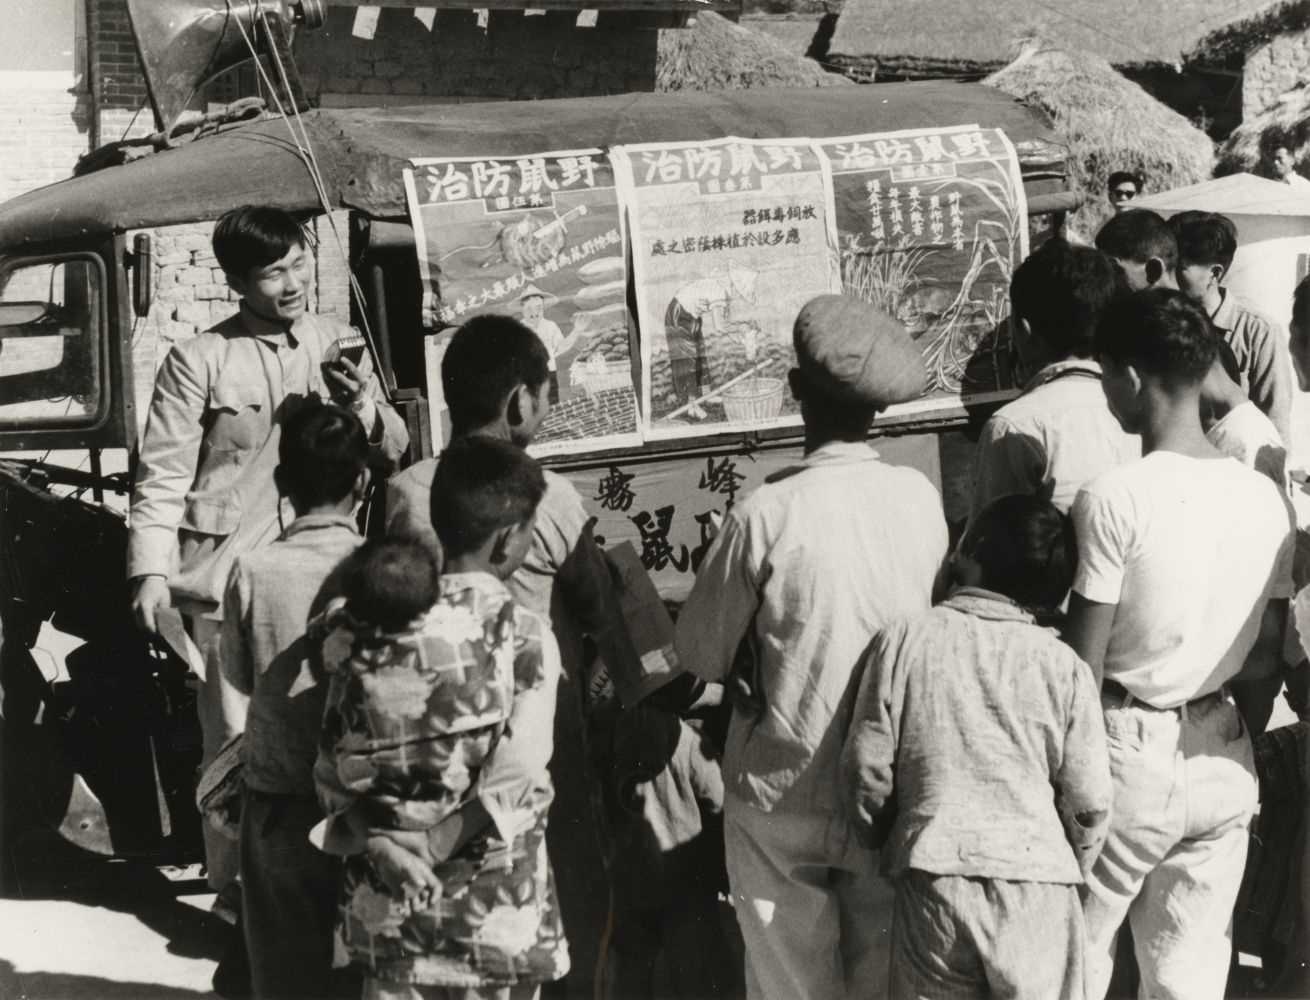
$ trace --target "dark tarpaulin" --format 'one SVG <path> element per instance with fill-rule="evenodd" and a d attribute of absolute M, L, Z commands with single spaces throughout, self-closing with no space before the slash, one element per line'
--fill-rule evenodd
<path fill-rule="evenodd" d="M 401 171 L 410 157 L 499 156 L 627 143 L 708 139 L 731 135 L 746 137 L 827 137 L 910 128 L 973 124 L 1004 129 L 1025 159 L 1025 148 L 1042 147 L 1038 158 L 1049 164 L 1054 137 L 1044 119 L 999 91 L 976 84 L 931 82 L 835 88 L 784 89 L 668 94 L 643 93 L 594 98 L 312 111 L 303 115 L 333 208 L 350 207 L 376 218 L 402 218 L 407 213 Z M 0 252 L 114 232 L 212 219 L 234 205 L 259 201 L 302 213 L 321 210 L 307 166 L 284 120 L 274 119 L 237 127 L 184 146 L 33 191 L 0 206 Z"/>

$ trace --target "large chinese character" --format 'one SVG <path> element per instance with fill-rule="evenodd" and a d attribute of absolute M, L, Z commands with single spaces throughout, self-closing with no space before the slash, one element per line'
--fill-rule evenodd
<path fill-rule="evenodd" d="M 668 538 L 675 510 L 673 504 L 656 509 L 653 515 L 647 510 L 629 518 L 640 532 L 642 545 L 640 557 L 643 565 L 647 570 L 662 570 L 671 564 L 678 572 L 685 572 L 689 564 L 689 553 L 685 544 L 680 546 L 680 553 L 676 553 Z"/>
<path fill-rule="evenodd" d="M 597 165 L 592 155 L 586 155 L 578 157 L 565 157 L 560 159 L 559 163 L 561 174 L 560 181 L 563 187 L 570 187 L 580 180 L 584 181 L 586 187 L 594 187 Z"/>
<path fill-rule="evenodd" d="M 726 508 L 731 508 L 741 484 L 746 477 L 735 470 L 735 463 L 730 456 L 725 456 L 716 464 L 713 457 L 707 457 L 705 470 L 700 476 L 698 488 L 713 493 L 726 496 Z"/>
<path fill-rule="evenodd" d="M 702 179 L 719 177 L 722 167 L 722 154 L 720 150 L 715 148 L 689 148 L 684 151 L 684 158 L 686 165 L 688 178 Z"/>
<path fill-rule="evenodd" d="M 611 465 L 606 476 L 598 482 L 598 493 L 592 498 L 600 502 L 601 508 L 625 512 L 631 508 L 635 495 L 629 484 L 635 478 L 634 474 L 625 473 L 617 466 Z"/>
<path fill-rule="evenodd" d="M 506 164 L 495 161 L 479 161 L 472 164 L 472 173 L 475 190 L 478 197 L 493 198 L 500 198 L 508 195 L 512 171 Z"/>
<path fill-rule="evenodd" d="M 544 158 L 537 157 L 517 160 L 516 164 L 520 173 L 519 194 L 536 194 L 544 188 L 554 190 L 558 188 L 558 184 L 550 177 Z"/>
<path fill-rule="evenodd" d="M 768 169 L 760 159 L 754 146 L 744 143 L 733 143 L 728 145 L 730 175 L 737 176 L 748 174 L 752 172 L 765 173 Z"/>
<path fill-rule="evenodd" d="M 642 152 L 643 165 L 646 169 L 644 183 L 650 183 L 657 180 L 663 183 L 674 183 L 682 180 L 683 174 L 683 161 L 668 150 L 660 150 L 651 152 Z"/>
<path fill-rule="evenodd" d="M 926 163 L 950 158 L 951 154 L 946 149 L 943 143 L 943 137 L 938 135 L 915 136 L 913 140 L 918 151 L 918 158 Z"/>
<path fill-rule="evenodd" d="M 878 156 L 882 162 L 889 165 L 910 162 L 913 158 L 912 150 L 908 143 L 901 140 L 888 138 L 875 140 L 874 145 Z"/>
<path fill-rule="evenodd" d="M 989 157 L 993 155 L 988 145 L 986 136 L 980 132 L 953 134 L 951 140 L 959 157 Z"/>
<path fill-rule="evenodd" d="M 794 146 L 771 146 L 765 146 L 764 151 L 769 161 L 769 168 L 773 170 L 786 169 L 802 170 L 802 161 L 800 151 Z"/>
<path fill-rule="evenodd" d="M 839 169 L 844 170 L 867 168 L 876 165 L 876 159 L 872 150 L 867 146 L 857 143 L 846 145 L 837 145 L 835 149 L 840 161 Z"/>
<path fill-rule="evenodd" d="M 429 192 L 428 202 L 436 202 L 444 199 L 448 201 L 460 201 L 468 198 L 470 194 L 469 177 L 464 172 L 457 170 L 454 164 L 447 164 L 443 175 L 439 166 L 429 166 L 426 171 L 426 180 Z"/>

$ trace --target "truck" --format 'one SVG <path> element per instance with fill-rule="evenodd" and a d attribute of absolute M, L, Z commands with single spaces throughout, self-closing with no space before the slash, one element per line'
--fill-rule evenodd
<path fill-rule="evenodd" d="M 242 12 L 247 24 L 196 27 L 201 44 L 159 46 L 139 23 L 136 34 L 160 130 L 150 141 L 114 144 L 85 157 L 75 176 L 0 204 L 0 452 L 0 581 L 6 823 L 37 824 L 99 854 L 194 857 L 198 841 L 192 795 L 199 744 L 185 668 L 132 629 L 125 582 L 126 507 L 154 359 L 140 352 L 142 322 L 155 300 L 152 230 L 213 220 L 237 204 L 266 203 L 319 222 L 318 258 L 349 268 L 351 319 L 368 331 L 376 369 L 410 426 L 412 462 L 440 448 L 440 422 L 433 414 L 431 285 L 424 280 L 404 175 L 415 159 L 528 155 L 548 150 L 607 149 L 637 143 L 837 137 L 968 124 L 1003 131 L 1016 152 L 1031 229 L 1039 234 L 1078 202 L 1068 189 L 1065 151 L 1042 115 L 985 86 L 951 82 L 721 92 L 643 93 L 571 99 L 343 109 L 299 107 L 292 68 L 278 110 L 246 104 L 184 121 L 182 113 L 198 81 L 266 46 L 288 58 L 284 29 L 313 27 L 317 4 L 281 2 Z M 754 483 L 749 470 L 775 466 L 802 452 L 799 427 L 764 426 L 756 430 L 670 435 L 574 455 L 557 448 L 546 461 L 572 479 L 594 509 L 607 544 L 633 541 L 667 601 L 682 599 L 694 574 L 695 541 L 656 535 L 665 506 L 642 519 L 630 505 L 639 485 L 690 481 L 721 505 Z M 1014 388 L 1010 383 L 974 402 L 967 393 L 929 411 L 896 414 L 875 424 L 879 451 L 890 461 L 916 465 L 940 486 L 950 521 L 965 516 L 972 448 L 981 420 Z M 1003 316 L 989 352 L 1001 370 L 1006 360 Z M 634 348 L 648 335 L 634 319 L 628 326 Z M 48 656 L 51 635 L 62 636 L 63 657 Z M 49 460 L 52 453 L 78 456 L 77 464 Z"/>

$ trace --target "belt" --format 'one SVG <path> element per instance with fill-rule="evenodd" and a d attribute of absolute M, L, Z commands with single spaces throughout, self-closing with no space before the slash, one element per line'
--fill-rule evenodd
<path fill-rule="evenodd" d="M 1125 707 L 1129 705 L 1155 711 L 1177 711 L 1183 708 L 1188 708 L 1202 704 L 1214 699 L 1222 698 L 1224 692 L 1223 688 L 1197 697 L 1188 701 L 1184 705 L 1167 708 L 1160 708 L 1139 699 L 1120 683 L 1110 678 L 1105 678 L 1102 683 L 1102 693 L 1112 698 L 1122 701 Z"/>

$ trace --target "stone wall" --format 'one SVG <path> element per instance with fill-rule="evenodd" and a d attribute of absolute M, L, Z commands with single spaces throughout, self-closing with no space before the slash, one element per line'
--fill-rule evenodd
<path fill-rule="evenodd" d="M 473 11 L 439 11 L 430 31 L 406 8 L 383 8 L 373 39 L 352 37 L 353 9 L 330 8 L 324 28 L 298 36 L 294 51 L 310 100 L 328 103 L 402 103 L 402 98 L 487 99 L 532 99 L 654 90 L 657 31 L 632 29 L 619 19 L 601 17 L 594 27 L 579 27 L 572 12 L 549 12 L 534 17 L 519 11 L 491 11 L 484 30 Z"/>
<path fill-rule="evenodd" d="M 1274 105 L 1283 95 L 1297 87 L 1310 73 L 1310 32 L 1290 32 L 1276 37 L 1259 47 L 1247 53 L 1243 74 L 1242 91 L 1242 111 L 1244 119 L 1249 119 Z"/>

